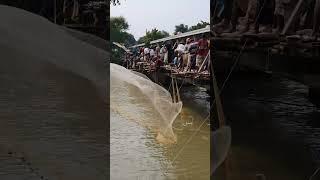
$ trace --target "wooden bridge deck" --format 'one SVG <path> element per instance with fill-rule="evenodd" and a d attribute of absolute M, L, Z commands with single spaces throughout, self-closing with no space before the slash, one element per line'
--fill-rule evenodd
<path fill-rule="evenodd" d="M 320 54 L 320 39 L 312 39 L 308 36 L 300 35 L 284 36 L 273 34 L 255 34 L 251 35 L 226 36 L 220 36 L 214 37 L 210 40 L 213 42 L 213 47 L 215 51 L 239 51 L 240 50 L 245 51 L 258 52 L 265 51 L 269 51 L 273 54 L 291 56 L 296 56 L 310 58 L 319 58 Z"/>
<path fill-rule="evenodd" d="M 210 73 L 206 71 L 201 72 L 199 73 L 195 71 L 181 71 L 176 68 L 169 65 L 163 66 L 157 69 L 146 62 L 138 62 L 136 66 L 136 68 L 132 69 L 132 70 L 145 74 L 150 77 L 153 73 L 154 74 L 165 76 L 171 78 L 175 78 L 182 83 L 189 84 L 202 87 L 207 89 L 208 90 L 209 90 L 211 81 Z"/>

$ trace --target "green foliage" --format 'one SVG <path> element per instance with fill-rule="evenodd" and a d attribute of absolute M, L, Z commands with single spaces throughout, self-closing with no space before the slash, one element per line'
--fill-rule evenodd
<path fill-rule="evenodd" d="M 129 25 L 125 18 L 121 16 L 119 17 L 111 17 L 110 20 L 110 27 L 111 29 L 115 29 L 120 31 L 124 31 L 128 30 L 129 26 Z"/>
<path fill-rule="evenodd" d="M 175 30 L 174 34 L 177 34 L 179 32 L 183 33 L 199 29 L 204 28 L 208 25 L 210 24 L 207 22 L 202 21 L 196 24 L 197 25 L 191 26 L 189 29 L 188 25 L 183 24 L 177 25 L 175 26 Z"/>
<path fill-rule="evenodd" d="M 129 25 L 128 23 L 125 19 L 124 17 L 111 17 L 110 20 L 110 41 L 113 42 L 117 42 L 125 45 L 126 46 L 130 46 L 135 44 L 136 42 L 133 35 L 127 32 L 125 32 L 129 29 Z"/>
<path fill-rule="evenodd" d="M 144 36 L 140 38 L 139 37 L 138 43 L 144 43 L 149 44 L 151 41 L 167 37 L 169 36 L 169 33 L 165 31 L 159 31 L 159 30 L 155 28 L 150 31 L 147 31 L 145 36 Z"/>
<path fill-rule="evenodd" d="M 127 47 L 131 46 L 137 43 L 133 35 L 127 32 L 128 28 L 129 30 L 129 25 L 125 18 L 123 17 L 111 17 L 110 20 L 110 39 L 111 43 L 114 42 L 116 42 L 124 45 Z M 114 63 L 118 63 L 119 65 L 122 61 L 124 51 L 119 49 L 120 48 L 112 48 L 112 54 L 111 61 Z"/>
<path fill-rule="evenodd" d="M 190 27 L 189 30 L 190 31 L 196 30 L 199 29 L 204 28 L 208 25 L 210 24 L 207 22 L 201 21 L 201 22 L 196 24 L 196 25 Z"/>
<path fill-rule="evenodd" d="M 177 34 L 179 32 L 184 33 L 188 31 L 189 29 L 188 30 L 188 25 L 180 24 L 181 25 L 177 25 L 175 26 L 175 30 L 174 34 Z"/>

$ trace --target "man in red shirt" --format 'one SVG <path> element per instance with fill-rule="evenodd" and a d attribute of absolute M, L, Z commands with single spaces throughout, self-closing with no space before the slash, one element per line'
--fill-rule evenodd
<path fill-rule="evenodd" d="M 203 33 L 201 38 L 198 42 L 198 50 L 196 60 L 196 68 L 199 69 L 205 59 L 207 55 L 209 50 L 209 46 L 208 42 L 205 38 L 205 33 L 204 35 Z"/>

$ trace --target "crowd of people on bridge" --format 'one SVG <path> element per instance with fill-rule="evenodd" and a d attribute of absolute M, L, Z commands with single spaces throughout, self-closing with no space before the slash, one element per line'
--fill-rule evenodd
<path fill-rule="evenodd" d="M 107 6 L 109 5 L 106 0 L 63 0 L 63 12 L 64 24 L 71 24 L 76 23 L 86 25 L 101 26 L 105 26 L 107 17 Z"/>
<path fill-rule="evenodd" d="M 223 35 L 228 36 L 243 34 L 245 33 L 250 34 L 269 33 L 277 35 L 278 34 L 297 35 L 299 32 L 310 37 L 310 38 L 317 39 L 319 35 L 320 17 L 320 0 L 214 0 L 213 6 L 211 9 L 211 15 L 214 26 L 213 30 L 216 35 Z M 289 23 L 287 29 L 285 23 Z"/>
<path fill-rule="evenodd" d="M 194 72 L 198 71 L 200 67 L 203 67 L 202 70 L 207 71 L 209 67 L 210 60 L 206 60 L 209 54 L 209 38 L 204 34 L 200 34 L 202 35 L 197 36 L 182 38 L 175 40 L 175 42 L 170 40 L 162 43 L 141 47 L 137 47 L 132 49 L 131 53 L 126 53 L 126 56 L 124 60 L 123 65 L 128 68 L 137 68 L 138 62 L 143 62 L 149 64 L 152 69 L 158 69 L 162 66 L 169 66 L 173 68 L 179 72 Z"/>

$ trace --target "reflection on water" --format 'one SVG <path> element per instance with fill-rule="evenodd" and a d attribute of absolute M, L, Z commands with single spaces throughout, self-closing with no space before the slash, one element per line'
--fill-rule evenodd
<path fill-rule="evenodd" d="M 174 122 L 173 127 L 173 131 L 177 137 L 177 144 L 165 145 L 159 143 L 155 140 L 158 133 L 140 123 L 144 120 L 137 122 L 120 115 L 115 111 L 111 111 L 111 124 L 110 128 L 111 148 L 110 152 L 111 172 L 111 179 L 119 180 L 124 179 L 141 179 L 152 180 L 171 179 L 192 180 L 194 179 L 205 180 L 209 179 L 210 167 L 210 128 L 208 124 L 208 120 L 198 133 L 197 133 L 188 144 L 188 140 L 199 127 L 208 114 L 204 113 L 209 111 L 208 107 L 207 96 L 201 89 L 190 88 L 181 94 L 184 105 L 180 114 Z M 190 92 L 194 95 L 199 95 L 196 99 L 188 94 Z M 202 107 L 202 111 L 197 110 L 196 107 Z M 139 117 L 144 118 L 143 114 Z M 134 113 L 144 113 L 143 112 L 136 112 Z"/>
<path fill-rule="evenodd" d="M 316 109 L 307 99 L 307 87 L 299 83 L 277 77 L 254 76 L 245 74 L 240 74 L 232 79 L 223 93 L 223 101 L 226 115 L 228 120 L 232 127 L 233 134 L 232 147 L 230 157 L 231 161 L 230 180 L 254 179 L 255 175 L 261 173 L 265 175 L 267 179 L 296 180 L 307 180 L 315 169 L 316 164 L 319 160 L 320 148 L 319 126 L 315 123 L 318 118 L 314 114 L 319 114 Z M 223 170 L 221 168 L 216 175 L 218 179 L 222 179 Z"/>

